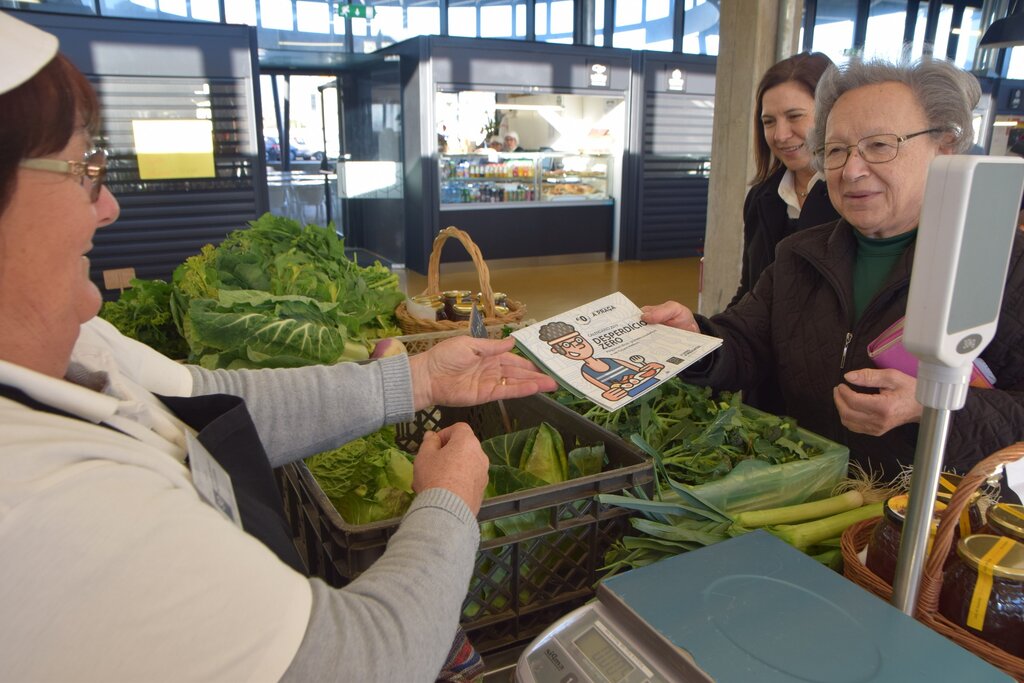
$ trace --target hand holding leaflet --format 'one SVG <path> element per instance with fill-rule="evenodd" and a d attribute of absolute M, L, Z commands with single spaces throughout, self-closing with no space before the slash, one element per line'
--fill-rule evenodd
<path fill-rule="evenodd" d="M 615 293 L 512 333 L 522 352 L 577 396 L 589 399 L 611 412 L 653 389 L 661 382 L 675 375 L 719 346 L 721 339 L 642 321 L 640 309 L 620 293 Z"/>

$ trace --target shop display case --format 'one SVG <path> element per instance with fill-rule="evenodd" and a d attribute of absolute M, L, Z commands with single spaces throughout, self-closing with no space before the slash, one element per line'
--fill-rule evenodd
<path fill-rule="evenodd" d="M 610 155 L 576 155 L 548 152 L 532 153 L 509 153 L 446 155 L 440 156 L 440 200 L 445 209 L 456 208 L 450 205 L 469 205 L 478 209 L 483 204 L 496 204 L 505 205 L 557 201 L 592 201 L 609 202 L 610 172 L 612 161 Z"/>

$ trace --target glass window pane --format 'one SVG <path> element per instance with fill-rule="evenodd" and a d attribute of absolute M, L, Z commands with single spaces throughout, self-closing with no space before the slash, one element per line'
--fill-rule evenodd
<path fill-rule="evenodd" d="M 945 58 L 949 35 L 949 31 L 952 17 L 952 7 L 948 5 L 943 5 L 940 12 L 935 38 L 932 48 L 932 54 Z M 927 19 L 927 4 L 923 4 L 919 9 L 913 42 L 912 57 L 917 58 L 923 54 L 924 41 Z"/>
<path fill-rule="evenodd" d="M 864 50 L 864 57 L 869 58 L 880 58 L 898 60 L 901 56 L 906 14 L 906 3 L 883 2 L 870 6 Z M 817 38 L 817 29 L 815 34 Z"/>
<path fill-rule="evenodd" d="M 1010 53 L 1007 74 L 1007 79 L 1024 79 L 1024 48 L 1018 47 L 1010 48 Z"/>
<path fill-rule="evenodd" d="M 854 22 L 856 14 L 857 4 L 856 0 L 818 0 L 812 47 L 813 51 L 826 53 L 836 64 L 844 64 L 848 61 L 853 42 Z M 903 41 L 901 32 L 899 40 Z"/>
<path fill-rule="evenodd" d="M 603 0 L 595 0 L 595 46 L 605 46 L 605 19 L 604 14 L 605 6 Z"/>
<path fill-rule="evenodd" d="M 705 0 L 685 0 L 684 9 L 683 53 L 717 55 L 719 39 L 719 12 L 717 3 L 712 3 Z"/>
<path fill-rule="evenodd" d="M 616 2 L 615 7 L 615 21 L 612 46 L 644 50 L 672 51 L 672 13 L 675 0 L 649 0 L 645 3 L 640 2 L 628 3 Z M 717 7 L 713 12 L 717 26 Z"/>
<path fill-rule="evenodd" d="M 981 36 L 981 10 L 974 8 L 965 8 L 960 29 L 953 29 L 959 31 L 959 38 L 954 63 L 965 70 L 970 70 L 973 66 L 973 62 L 978 42 Z"/>
<path fill-rule="evenodd" d="M 363 53 L 370 51 L 370 47 L 376 50 L 418 35 L 436 35 L 440 33 L 440 12 L 438 0 L 378 0 L 374 2 L 367 2 L 375 8 L 375 16 L 369 21 L 358 19 L 352 21 L 355 44 L 355 51 Z"/>
<path fill-rule="evenodd" d="M 294 30 L 292 7 L 291 3 L 287 0 L 259 0 L 260 4 L 260 23 L 261 27 L 269 29 L 286 30 Z"/>
<path fill-rule="evenodd" d="M 484 6 L 480 8 L 480 37 L 507 38 L 511 37 L 512 33 L 512 9 L 511 5 L 504 5 L 502 6 Z"/>
<path fill-rule="evenodd" d="M 573 0 L 536 0 L 535 11 L 535 30 L 537 42 L 565 43 L 571 43 L 573 36 Z M 603 6 L 603 0 L 596 0 L 598 4 Z"/>
<path fill-rule="evenodd" d="M 257 26 L 257 17 L 255 4 L 255 0 L 225 0 L 225 14 L 227 23 L 242 24 L 253 26 Z"/>
<path fill-rule="evenodd" d="M 476 37 L 477 33 L 477 13 L 475 8 L 469 7 L 450 6 L 448 12 L 448 32 L 450 36 L 459 36 Z"/>
<path fill-rule="evenodd" d="M 310 2 L 303 0 L 298 0 L 295 4 L 295 11 L 297 30 L 305 33 L 329 34 L 331 22 L 330 5 L 323 2 Z"/>
<path fill-rule="evenodd" d="M 7 8 L 31 11 L 49 12 L 67 14 L 92 15 L 96 14 L 94 1 L 90 0 L 0 0 L 0 8 Z"/>
<path fill-rule="evenodd" d="M 158 5 L 160 12 L 179 17 L 188 17 L 188 11 L 185 0 L 160 0 Z"/>
<path fill-rule="evenodd" d="M 524 38 L 526 33 L 525 20 L 525 9 L 528 0 L 449 0 L 449 35 L 456 36 L 507 38 Z M 522 12 L 516 10 L 520 6 L 524 8 Z"/>
<path fill-rule="evenodd" d="M 191 10 L 192 18 L 197 20 L 213 22 L 221 22 L 219 3 L 215 0 L 191 0 Z"/>

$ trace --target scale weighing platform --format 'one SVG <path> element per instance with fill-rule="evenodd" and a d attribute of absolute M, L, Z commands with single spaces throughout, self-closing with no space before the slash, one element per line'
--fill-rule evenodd
<path fill-rule="evenodd" d="M 597 599 L 567 615 L 536 638 L 521 655 L 516 669 L 516 683 L 683 683 L 716 681 L 720 683 L 857 683 L 869 681 L 916 681 L 1013 682 L 1012 678 L 792 547 L 761 530 L 610 578 L 598 588 Z"/>

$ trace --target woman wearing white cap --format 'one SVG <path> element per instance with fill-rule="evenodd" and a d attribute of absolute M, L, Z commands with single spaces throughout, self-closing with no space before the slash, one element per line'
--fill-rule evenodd
<path fill-rule="evenodd" d="M 91 145 L 99 124 L 97 98 L 85 78 L 57 50 L 56 38 L 0 12 L 0 344 L 0 651 L 0 681 L 304 680 L 430 681 L 436 677 L 452 644 L 478 541 L 477 513 L 487 477 L 487 461 L 468 425 L 457 425 L 426 437 L 414 464 L 417 498 L 380 561 L 345 589 L 337 590 L 304 575 L 281 514 L 269 468 L 333 446 L 432 404 L 463 405 L 554 389 L 554 382 L 509 352 L 512 343 L 462 338 L 410 359 L 403 356 L 367 364 L 251 372 L 207 371 L 174 363 L 95 318 L 101 297 L 87 275 L 94 231 L 117 220 L 119 205 L 103 184 L 107 157 Z M 228 484 L 217 476 L 218 467 L 231 475 Z"/>

